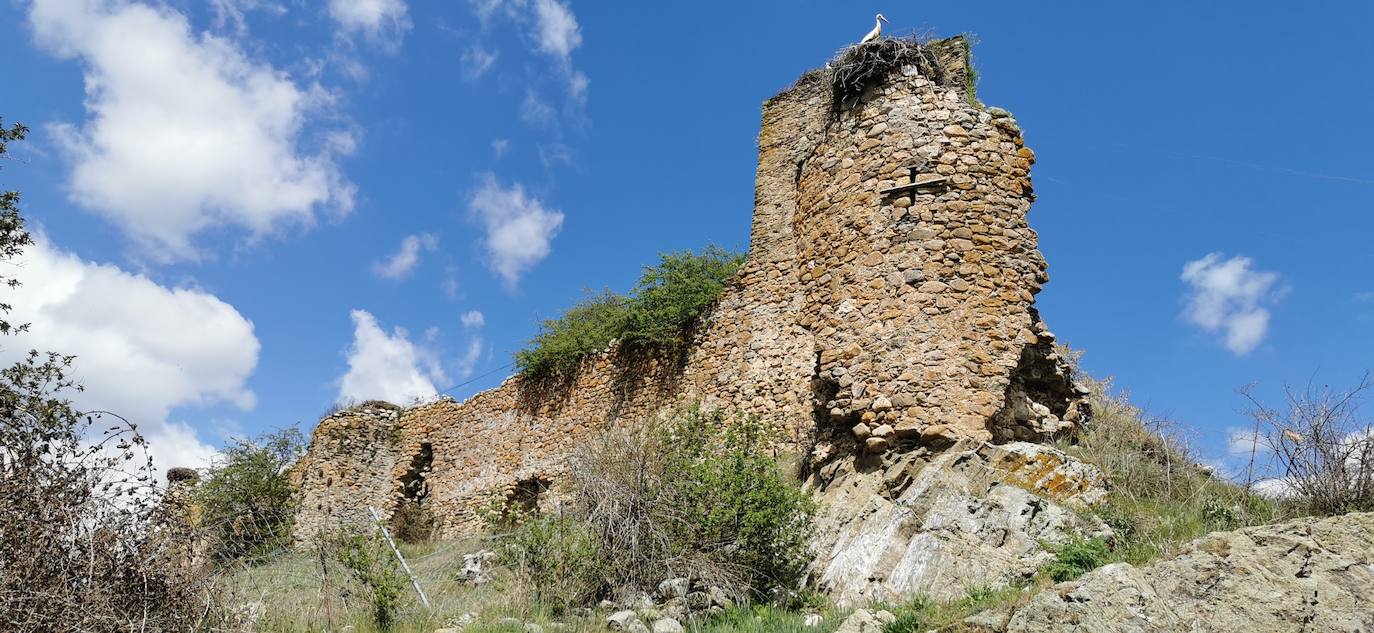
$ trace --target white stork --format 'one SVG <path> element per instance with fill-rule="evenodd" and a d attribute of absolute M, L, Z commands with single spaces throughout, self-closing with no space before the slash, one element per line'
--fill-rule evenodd
<path fill-rule="evenodd" d="M 858 44 L 862 45 L 879 38 L 881 34 L 882 23 L 887 22 L 887 19 L 880 13 L 876 15 L 875 26 Z"/>

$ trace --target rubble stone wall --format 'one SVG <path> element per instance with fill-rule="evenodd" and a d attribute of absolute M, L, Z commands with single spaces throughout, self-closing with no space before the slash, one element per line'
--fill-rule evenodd
<path fill-rule="evenodd" d="M 567 458 L 589 435 L 616 424 L 629 424 L 685 401 L 753 416 L 784 429 L 790 449 L 822 461 L 846 450 L 874 454 L 963 440 L 1032 440 L 1072 424 L 1079 416 L 1076 391 L 1033 307 L 1034 296 L 1048 277 L 1026 217 L 1032 197 L 1028 173 L 1034 158 L 1009 113 L 976 105 L 963 84 L 966 48 L 957 40 L 941 49 L 945 65 L 958 66 L 939 82 L 912 66 L 892 73 L 846 110 L 837 113 L 825 73 L 813 71 L 763 106 L 750 256 L 680 356 L 643 357 L 612 348 L 588 360 L 572 378 L 560 385 L 515 377 L 464 402 L 444 400 L 400 411 L 364 408 L 323 419 L 295 473 L 303 501 L 297 535 L 303 539 L 332 525 L 362 520 L 370 504 L 389 517 L 407 499 L 423 505 L 448 536 L 481 529 L 481 509 L 526 487 L 552 484 L 556 496 Z"/>

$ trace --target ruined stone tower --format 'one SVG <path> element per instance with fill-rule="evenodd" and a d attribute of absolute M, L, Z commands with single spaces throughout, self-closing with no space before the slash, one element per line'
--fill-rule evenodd
<path fill-rule="evenodd" d="M 538 505 L 540 495 L 557 495 L 568 455 L 586 435 L 615 424 L 631 424 L 678 402 L 754 415 L 787 431 L 789 447 L 817 464 L 850 457 L 880 460 L 915 450 L 932 451 L 960 442 L 1040 440 L 1073 425 L 1081 416 L 1079 396 L 1034 308 L 1034 296 L 1048 277 L 1026 217 L 1033 196 L 1028 173 L 1034 158 L 1008 112 L 979 105 L 971 92 L 966 44 L 959 38 L 920 45 L 890 39 L 870 45 L 873 59 L 841 59 L 837 69 L 810 72 L 764 105 L 750 253 L 745 265 L 698 329 L 684 358 L 632 356 L 615 348 L 587 361 L 566 385 L 538 384 L 517 376 L 462 403 L 446 400 L 403 410 L 373 404 L 322 419 L 307 454 L 294 471 L 303 497 L 297 535 L 304 538 L 334 523 L 366 521 L 369 504 L 389 517 L 403 502 L 424 506 L 444 534 L 460 534 L 481 528 L 476 511 L 495 494 Z"/>

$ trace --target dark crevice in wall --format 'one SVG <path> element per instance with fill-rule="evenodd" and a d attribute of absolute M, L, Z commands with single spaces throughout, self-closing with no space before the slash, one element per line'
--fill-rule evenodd
<path fill-rule="evenodd" d="M 1037 311 L 1032 307 L 1030 311 L 1037 333 L 1037 342 L 1023 346 L 1018 363 L 1007 389 L 1003 406 L 989 421 L 989 428 L 993 435 L 993 441 L 999 443 L 1014 441 L 1052 441 L 1071 431 L 1087 419 L 1089 412 L 1085 399 L 1086 391 L 1073 380 L 1072 370 L 1055 349 L 1053 335 L 1044 329 Z"/>
<path fill-rule="evenodd" d="M 426 541 L 434 534 L 435 520 L 427 502 L 431 491 L 426 479 L 432 469 L 434 458 L 432 443 L 421 443 L 419 452 L 412 456 L 410 465 L 405 473 L 398 480 L 398 504 L 391 521 L 391 527 L 397 538 L 405 542 L 414 543 Z"/>
<path fill-rule="evenodd" d="M 516 522 L 520 517 L 538 514 L 541 499 L 553 484 L 549 478 L 542 476 L 535 476 L 530 478 L 517 481 L 514 487 L 507 493 L 505 502 L 502 512 L 502 522 L 509 524 Z"/>

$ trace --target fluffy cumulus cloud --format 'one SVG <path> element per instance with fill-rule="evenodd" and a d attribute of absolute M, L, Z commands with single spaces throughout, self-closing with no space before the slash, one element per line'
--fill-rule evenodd
<path fill-rule="evenodd" d="M 551 253 L 551 242 L 561 229 L 565 217 L 560 211 L 546 208 L 541 200 L 528 195 L 519 183 L 505 188 L 490 174 L 485 174 L 479 187 L 470 198 L 469 207 L 485 228 L 483 243 L 488 265 L 512 288 L 522 275 Z"/>
<path fill-rule="evenodd" d="M 405 237 L 396 253 L 385 259 L 374 263 L 373 271 L 376 276 L 385 279 L 397 280 L 407 278 L 419 263 L 423 252 L 429 252 L 435 250 L 438 244 L 438 238 L 431 234 L 419 234 Z"/>
<path fill-rule="evenodd" d="M 73 163 L 68 192 L 74 201 L 108 219 L 141 244 L 153 259 L 166 261 L 198 258 L 193 236 L 218 227 L 242 227 L 255 239 L 290 225 L 312 225 L 321 212 L 342 216 L 351 210 L 355 188 L 341 174 L 335 159 L 353 143 L 338 143 L 337 133 L 314 151 L 305 148 L 304 129 L 331 99 L 318 88 L 302 88 L 277 69 L 249 58 L 232 42 L 208 33 L 194 34 L 185 17 L 167 6 L 100 0 L 35 0 L 28 17 L 38 43 L 59 57 L 80 59 L 84 64 L 87 120 L 80 126 L 62 123 L 49 126 Z"/>
<path fill-rule="evenodd" d="M 1224 346 L 1235 355 L 1242 356 L 1256 348 L 1267 334 L 1271 315 L 1269 308 L 1281 296 L 1278 273 L 1255 270 L 1251 259 L 1241 256 L 1224 259 L 1220 253 L 1212 253 L 1198 260 L 1187 262 L 1180 277 L 1189 287 L 1184 319 L 1208 332 L 1220 335 Z"/>
<path fill-rule="evenodd" d="M 206 291 L 193 287 L 166 287 L 150 279 L 110 265 L 92 263 L 40 241 L 27 249 L 17 262 L 17 277 L 24 284 L 8 293 L 6 302 L 14 304 L 11 322 L 30 324 L 30 330 L 0 346 L 0 357 L 10 363 L 28 348 L 76 355 L 75 374 L 86 390 L 71 395 L 82 409 L 112 411 L 137 424 L 149 440 L 150 451 L 159 469 L 180 465 L 204 466 L 215 452 L 191 426 L 172 419 L 174 408 L 228 402 L 246 410 L 255 406 L 255 395 L 244 384 L 258 363 L 259 345 L 252 324 L 233 307 Z"/>
<path fill-rule="evenodd" d="M 389 47 L 397 46 L 403 36 L 412 26 L 406 3 L 402 0 L 330 0 L 328 6 L 329 15 L 338 23 L 342 31 L 349 34 L 360 33 L 374 41 Z"/>
<path fill-rule="evenodd" d="M 372 314 L 363 310 L 352 310 L 351 315 L 355 327 L 354 341 L 347 351 L 348 370 L 339 381 L 338 401 L 342 403 L 378 399 L 400 404 L 431 398 L 438 394 L 434 382 L 445 382 L 447 378 L 434 351 L 410 341 L 406 329 L 396 327 L 389 333 L 382 328 Z"/>

